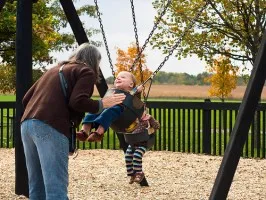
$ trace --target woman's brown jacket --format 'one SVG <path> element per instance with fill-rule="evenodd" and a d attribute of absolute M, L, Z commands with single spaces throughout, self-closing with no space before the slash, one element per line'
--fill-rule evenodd
<path fill-rule="evenodd" d="M 59 75 L 60 64 L 48 70 L 28 91 L 24 97 L 22 103 L 25 109 L 21 121 L 22 122 L 27 119 L 37 119 L 46 123 L 68 137 L 70 136 L 69 128 L 70 126 L 70 119 L 74 121 L 75 125 L 79 125 L 84 115 L 84 112 L 97 113 L 99 109 L 99 101 L 91 99 L 93 93 L 95 81 L 96 79 L 95 74 L 91 68 L 84 64 L 78 63 L 66 63 L 63 69 L 63 73 L 68 85 L 67 93 L 69 96 L 68 104 L 66 103 L 63 91 L 61 85 Z"/>

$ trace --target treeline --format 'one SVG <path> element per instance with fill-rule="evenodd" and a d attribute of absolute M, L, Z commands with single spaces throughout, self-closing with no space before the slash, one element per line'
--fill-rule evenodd
<path fill-rule="evenodd" d="M 205 72 L 201 73 L 197 75 L 192 75 L 185 73 L 181 73 L 167 72 L 161 71 L 157 73 L 153 80 L 153 84 L 162 84 L 181 85 L 211 85 L 205 81 L 206 77 L 208 77 L 212 74 Z M 237 85 L 246 85 L 245 77 L 239 76 L 237 80 Z M 106 80 L 108 84 L 112 84 L 114 80 L 113 77 L 108 77 Z"/>

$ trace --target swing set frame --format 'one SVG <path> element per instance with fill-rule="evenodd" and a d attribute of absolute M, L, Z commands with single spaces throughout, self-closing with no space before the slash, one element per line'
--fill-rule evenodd
<path fill-rule="evenodd" d="M 241 155 L 242 150 L 248 135 L 249 128 L 260 98 L 266 77 L 266 31 L 265 31 L 262 39 L 260 48 L 258 52 L 247 88 L 241 104 L 234 128 L 231 134 L 230 140 L 227 147 L 210 196 L 209 200 L 220 199 L 226 199 Z M 31 85 L 32 67 L 32 3 L 37 2 L 37 0 L 30 1 L 26 0 L 17 1 L 17 12 L 16 57 L 16 70 L 17 74 L 16 81 L 18 83 L 16 87 L 16 113 L 15 146 L 15 193 L 18 195 L 24 195 L 28 197 L 28 191 L 27 172 L 25 162 L 24 152 L 20 134 L 20 119 L 23 112 L 23 107 L 21 103 L 24 95 Z M 81 22 L 78 16 L 72 0 L 60 0 L 62 7 L 69 22 L 78 44 L 81 44 L 88 41 L 88 39 Z M 108 87 L 103 76 L 102 82 L 96 85 L 101 97 L 104 95 Z M 6 0 L 0 1 L 0 13 L 6 1 Z M 207 0 L 211 6 L 213 3 L 209 0 Z"/>

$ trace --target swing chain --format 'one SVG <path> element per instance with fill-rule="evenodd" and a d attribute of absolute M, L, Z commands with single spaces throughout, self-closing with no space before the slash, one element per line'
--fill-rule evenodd
<path fill-rule="evenodd" d="M 151 32 L 150 32 L 148 37 L 145 41 L 144 44 L 139 52 L 132 65 L 131 69 L 133 69 L 139 59 L 140 59 L 141 55 L 149 42 L 155 30 L 157 29 L 158 25 L 160 22 L 162 18 L 165 14 L 167 9 L 171 3 L 172 1 L 173 0 L 168 0 L 168 1 L 163 10 L 160 14 L 155 23 L 154 24 L 154 25 Z"/>
<path fill-rule="evenodd" d="M 115 73 L 114 68 L 113 66 L 111 57 L 107 42 L 107 40 L 105 34 L 104 28 L 102 23 L 101 14 L 99 10 L 99 9 L 98 5 L 97 0 L 94 0 L 95 5 L 98 18 L 98 22 L 99 21 L 102 34 L 104 42 L 106 48 L 107 56 L 109 60 L 111 71 L 112 69 L 112 74 L 115 80 Z"/>
<path fill-rule="evenodd" d="M 167 55 L 159 66 L 153 73 L 148 80 L 153 78 L 160 70 L 165 63 L 173 53 L 175 49 L 179 46 L 183 38 L 188 31 L 189 30 L 190 30 L 196 21 L 196 20 L 207 7 L 209 3 L 209 0 L 206 0 L 205 4 L 204 5 L 198 12 L 195 17 L 191 20 L 189 25 L 185 28 L 181 35 L 178 39 L 174 46 L 173 45 L 171 49 L 170 50 L 168 55 Z M 147 82 L 146 80 L 145 82 Z"/>
<path fill-rule="evenodd" d="M 169 53 L 164 59 L 157 69 L 153 72 L 149 78 L 143 82 L 142 80 L 142 85 L 143 85 L 150 80 L 152 81 L 152 80 L 157 73 L 158 73 L 165 63 L 173 53 L 175 49 L 179 46 L 183 38 L 189 29 L 191 29 L 194 24 L 196 20 L 201 14 L 203 12 L 210 2 L 210 0 L 204 0 L 206 1 L 205 5 L 201 8 L 197 14 L 190 22 L 190 23 L 185 29 L 177 40 L 177 41 L 174 46 L 170 49 Z M 140 59 L 141 55 L 157 27 L 161 19 L 164 15 L 172 0 L 168 0 L 168 1 L 164 8 L 153 27 L 153 28 L 145 42 L 141 49 L 138 46 L 138 54 L 133 63 L 131 67 L 131 72 L 134 67 L 139 59 Z M 96 7 L 97 14 L 100 25 L 101 30 L 107 53 L 107 55 L 109 59 L 110 67 L 112 71 L 113 76 L 115 79 L 115 73 L 110 54 L 105 34 L 100 14 L 98 5 L 97 0 L 94 0 Z M 131 0 L 132 6 L 131 5 L 133 18 L 134 22 L 133 23 L 135 27 L 134 29 L 137 46 L 139 45 L 138 41 L 137 28 L 136 29 L 135 15 L 133 1 Z"/>
<path fill-rule="evenodd" d="M 137 28 L 136 19 L 134 5 L 133 0 L 130 0 L 131 4 L 132 15 L 133 21 L 134 30 L 136 42 L 138 56 L 140 54 L 140 50 L 138 36 Z M 141 83 L 142 83 L 144 79 L 142 69 L 142 63 L 140 58 L 139 61 L 139 66 L 141 78 Z M 133 64 L 129 70 L 131 73 L 133 70 L 134 65 Z"/>
<path fill-rule="evenodd" d="M 133 20 L 134 30 L 136 42 L 136 46 L 139 48 L 138 34 L 137 33 L 136 18 L 134 9 L 134 5 L 133 0 L 130 0 L 131 4 L 132 16 Z"/>

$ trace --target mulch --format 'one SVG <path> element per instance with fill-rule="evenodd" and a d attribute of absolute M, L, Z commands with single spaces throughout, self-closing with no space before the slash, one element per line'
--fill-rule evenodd
<path fill-rule="evenodd" d="M 144 171 L 150 186 L 148 187 L 140 187 L 139 184 L 128 184 L 129 179 L 126 175 L 123 152 L 119 150 L 80 150 L 76 158 L 72 157 L 69 158 L 69 199 L 72 200 L 134 200 L 140 199 L 145 200 L 165 199 L 166 200 L 207 200 L 210 194 L 219 168 L 223 157 L 163 151 L 148 151 L 143 158 L 143 163 Z M 238 165 L 228 196 L 228 200 L 261 200 L 266 199 L 266 159 L 245 159 L 241 158 Z M 0 177 L 0 199 L 10 200 L 19 199 L 28 199 L 23 196 L 19 196 L 15 194 L 15 153 L 14 149 L 0 149 L 0 158 L 1 156 L 0 168 L 1 172 Z"/>

